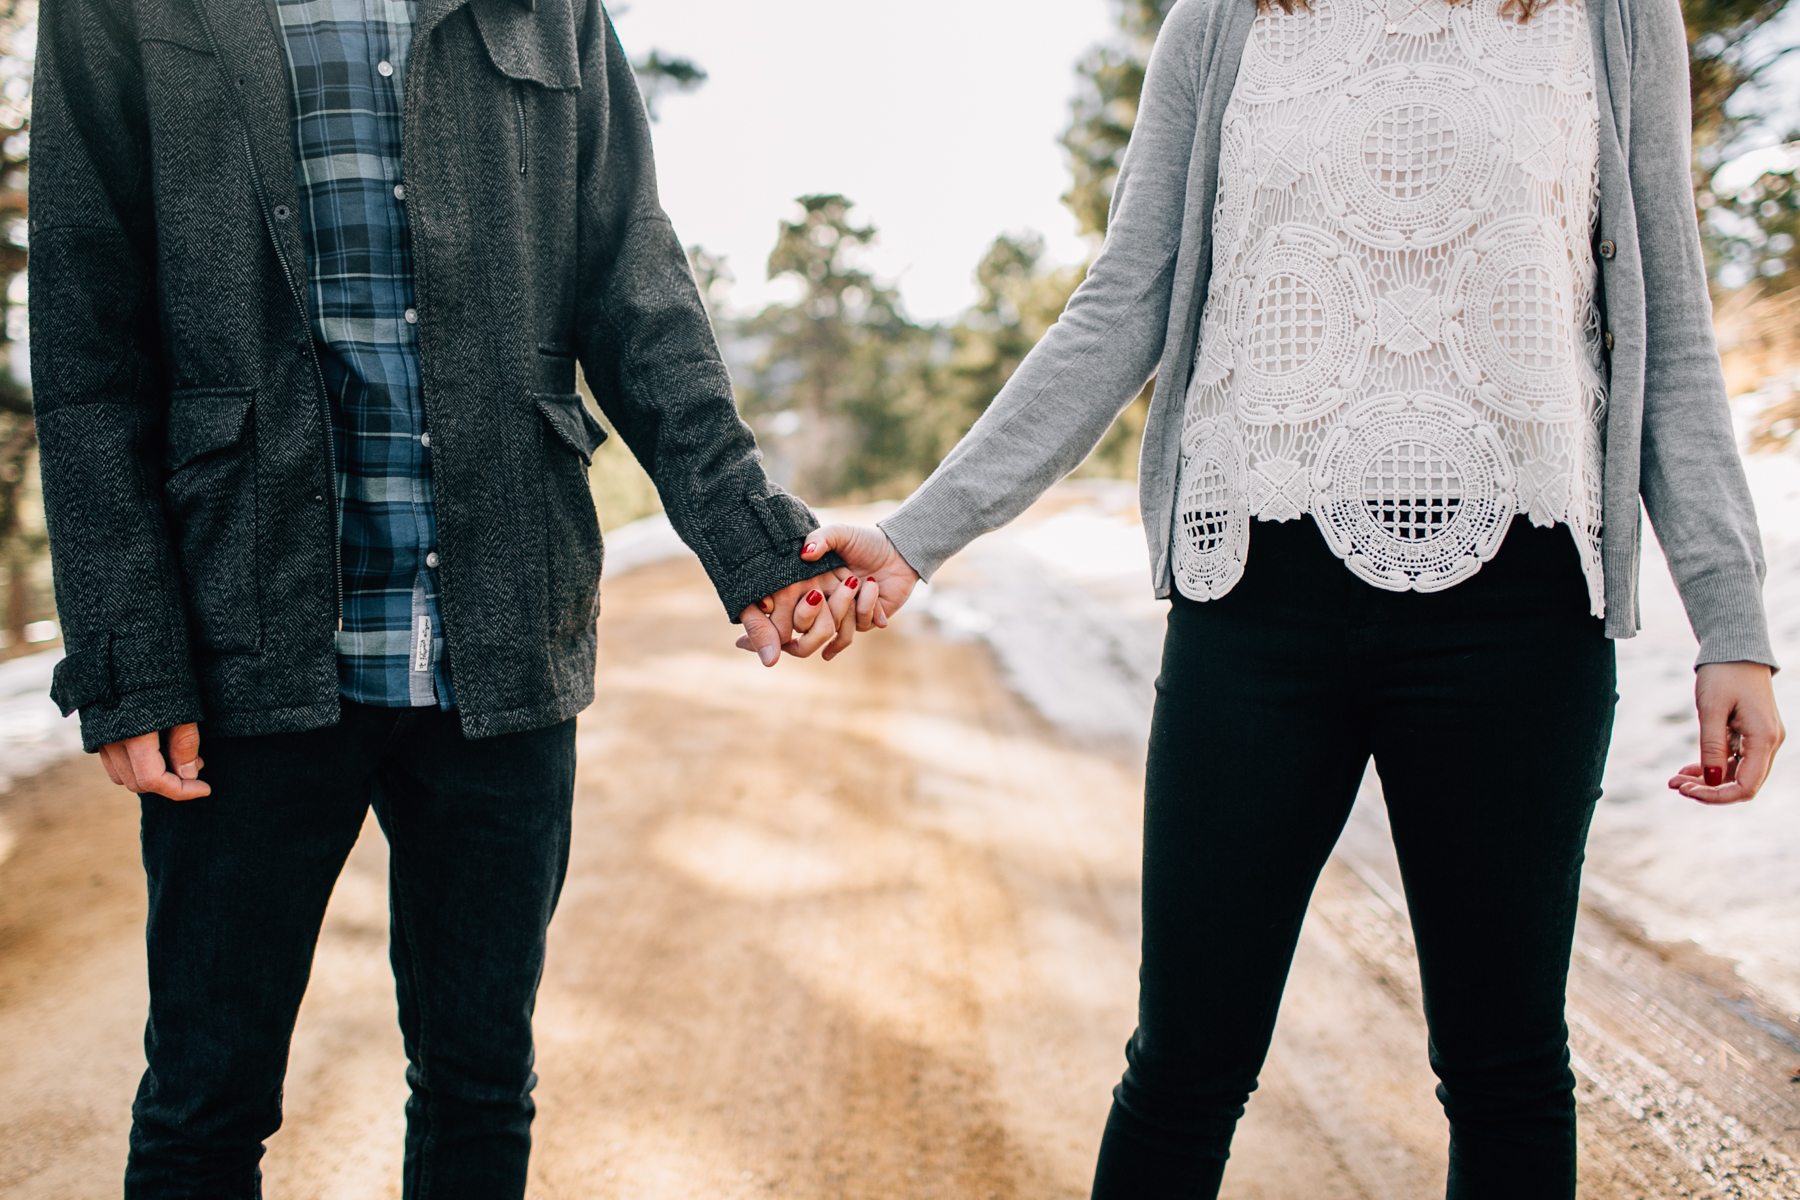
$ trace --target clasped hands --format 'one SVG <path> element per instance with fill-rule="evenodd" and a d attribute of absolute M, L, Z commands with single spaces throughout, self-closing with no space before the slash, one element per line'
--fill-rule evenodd
<path fill-rule="evenodd" d="M 828 662 L 849 647 L 857 633 L 883 628 L 906 601 L 920 578 L 879 529 L 835 524 L 808 534 L 801 556 L 805 562 L 815 562 L 834 549 L 846 566 L 792 584 L 741 613 L 744 635 L 737 640 L 738 648 L 756 652 L 765 666 L 775 666 L 783 652 L 804 658 L 820 652 Z"/>

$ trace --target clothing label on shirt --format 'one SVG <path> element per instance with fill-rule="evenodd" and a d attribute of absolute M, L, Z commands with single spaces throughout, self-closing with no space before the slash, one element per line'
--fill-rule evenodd
<path fill-rule="evenodd" d="M 431 618 L 427 614 L 416 617 L 415 626 L 414 647 L 412 671 L 416 673 L 428 672 L 431 668 L 433 639 Z"/>

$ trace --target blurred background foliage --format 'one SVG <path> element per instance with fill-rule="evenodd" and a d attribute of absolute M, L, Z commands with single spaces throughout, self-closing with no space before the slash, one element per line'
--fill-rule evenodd
<path fill-rule="evenodd" d="M 35 0 L 0 0 L 0 316 L 0 536 L 0 659 L 55 638 L 54 608 L 36 469 L 37 439 L 27 385 L 27 178 L 29 154 L 30 106 L 37 6 Z"/>
<path fill-rule="evenodd" d="M 740 407 L 766 449 L 772 474 L 814 503 L 901 496 L 923 479 L 983 411 L 1057 316 L 1086 269 L 1045 264 L 1042 240 L 1025 231 L 1001 234 L 973 267 L 978 299 L 953 322 L 921 323 L 907 315 L 894 285 L 864 270 L 858 254 L 879 236 L 844 195 L 803 196 L 777 230 L 766 271 L 793 283 L 792 300 L 752 313 L 735 313 L 726 303 L 730 266 L 695 246 L 689 254 L 738 386 Z M 1715 286 L 1721 341 L 1734 394 L 1800 372 L 1800 187 L 1800 129 L 1776 128 L 1772 67 L 1794 48 L 1778 36 L 1789 0 L 1683 0 L 1691 55 L 1696 209 Z M 53 615 L 35 470 L 35 437 L 26 382 L 26 185 L 37 0 L 0 0 L 0 309 L 5 316 L 0 394 L 0 657 L 33 644 Z M 1113 0 L 1117 34 L 1079 60 L 1065 134 L 1071 184 L 1062 198 L 1098 250 L 1123 153 L 1136 119 L 1149 51 L 1175 0 Z M 592 492 L 604 527 L 610 529 L 660 509 L 655 490 L 617 437 L 596 455 Z M 653 119 L 665 98 L 705 85 L 706 71 L 687 58 L 654 48 L 634 62 Z M 1082 469 L 1083 474 L 1132 477 L 1149 391 L 1129 407 Z M 1754 419 L 1753 445 L 1790 445 L 1800 430 L 1800 395 L 1776 395 Z"/>

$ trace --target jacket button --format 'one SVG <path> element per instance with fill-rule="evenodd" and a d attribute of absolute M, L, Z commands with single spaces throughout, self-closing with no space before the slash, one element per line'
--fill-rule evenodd
<path fill-rule="evenodd" d="M 1599 242 L 1598 251 L 1602 258 L 1610 260 L 1615 257 L 1617 249 L 1615 242 L 1610 239 L 1606 239 Z"/>
<path fill-rule="evenodd" d="M 1609 330 L 1604 333 L 1603 338 L 1605 347 L 1609 352 L 1614 348 L 1614 334 Z"/>
<path fill-rule="evenodd" d="M 426 567 L 435 569 L 439 565 L 440 559 L 437 552 L 433 551 L 427 554 L 425 558 Z"/>
<path fill-rule="evenodd" d="M 277 220 L 285 221 L 289 218 L 291 211 L 287 205 L 276 205 L 273 210 L 273 214 Z"/>

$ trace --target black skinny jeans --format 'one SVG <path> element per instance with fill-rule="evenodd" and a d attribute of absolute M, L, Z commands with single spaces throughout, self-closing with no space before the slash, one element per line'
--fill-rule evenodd
<path fill-rule="evenodd" d="M 1442 593 L 1388 593 L 1359 581 L 1333 556 L 1310 520 L 1255 525 L 1247 574 L 1226 597 L 1204 604 L 1176 598 L 1170 615 L 1147 764 L 1140 1014 L 1104 1137 L 1092 1195 L 1098 1200 L 1216 1197 L 1236 1122 L 1261 1069 L 1309 896 L 1346 820 L 1371 754 L 1381 777 L 1417 944 L 1433 1066 L 1450 1126 L 1450 1200 L 1565 1200 L 1575 1195 L 1575 1113 L 1563 1003 L 1586 835 L 1600 787 L 1615 698 L 1614 650 L 1593 616 L 1569 531 L 1515 521 L 1497 557 L 1472 578 Z"/>
<path fill-rule="evenodd" d="M 327 902 L 372 804 L 390 845 L 390 947 L 410 1083 L 403 1182 L 407 1200 L 523 1197 L 534 1108 L 532 1012 L 544 961 L 546 932 L 567 868 L 573 791 L 575 722 L 475 742 L 463 738 L 455 712 L 367 707 L 346 702 L 339 726 L 300 734 L 202 740 L 209 798 L 178 803 L 153 795 L 142 797 L 142 842 L 149 887 L 148 952 L 151 1005 L 146 1037 L 148 1068 L 137 1095 L 124 1194 L 131 1200 L 246 1200 L 259 1198 L 263 1142 L 279 1128 L 287 1053 Z"/>

